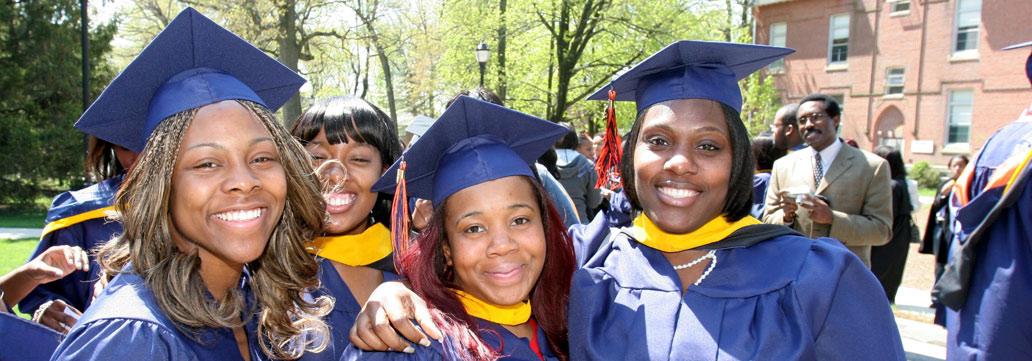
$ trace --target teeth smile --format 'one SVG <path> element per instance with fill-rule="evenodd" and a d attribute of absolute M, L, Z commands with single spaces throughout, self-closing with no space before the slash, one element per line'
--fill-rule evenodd
<path fill-rule="evenodd" d="M 697 191 L 687 189 L 664 187 L 660 187 L 659 190 L 662 193 L 668 196 L 675 198 L 685 198 L 694 197 L 700 193 Z"/>
<path fill-rule="evenodd" d="M 344 206 L 349 205 L 353 203 L 356 197 L 354 194 L 327 194 L 323 196 L 329 206 Z"/>
<path fill-rule="evenodd" d="M 252 220 L 257 218 L 261 216 L 264 211 L 264 208 L 256 208 L 258 209 L 247 210 L 231 211 L 227 212 L 219 213 L 215 215 L 218 219 L 229 222 L 240 222 Z"/>

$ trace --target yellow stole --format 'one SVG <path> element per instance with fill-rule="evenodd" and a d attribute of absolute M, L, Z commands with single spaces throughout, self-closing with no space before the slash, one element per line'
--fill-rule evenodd
<path fill-rule="evenodd" d="M 512 326 L 523 324 L 527 322 L 530 318 L 532 313 L 531 304 L 528 300 L 515 305 L 507 306 L 500 306 L 486 302 L 472 295 L 457 289 L 452 289 L 462 303 L 467 313 L 474 317 L 498 324 Z"/>
<path fill-rule="evenodd" d="M 382 223 L 375 223 L 360 234 L 326 237 L 318 237 L 312 241 L 307 249 L 309 253 L 349 266 L 365 266 L 373 263 L 389 255 L 393 249 L 389 231 Z"/>
<path fill-rule="evenodd" d="M 695 230 L 686 234 L 671 234 L 662 230 L 651 221 L 643 212 L 633 222 L 633 229 L 638 242 L 651 248 L 665 252 L 678 252 L 695 248 L 722 240 L 738 229 L 751 225 L 762 223 L 752 216 L 746 216 L 735 222 L 727 222 L 723 216 L 718 216 Z"/>

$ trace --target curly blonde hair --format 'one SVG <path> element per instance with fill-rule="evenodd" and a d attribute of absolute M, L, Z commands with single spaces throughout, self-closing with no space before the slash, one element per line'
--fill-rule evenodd
<path fill-rule="evenodd" d="M 255 301 L 252 310 L 239 290 L 233 289 L 218 303 L 205 296 L 207 291 L 200 275 L 200 259 L 195 252 L 189 254 L 179 251 L 171 237 L 170 199 L 172 195 L 172 175 L 182 140 L 198 109 L 183 111 L 163 120 L 154 131 L 118 193 L 115 204 L 126 231 L 99 249 L 98 258 L 106 274 L 113 276 L 131 262 L 133 272 L 141 276 L 154 295 L 159 307 L 184 333 L 196 337 L 201 328 L 230 328 L 243 326 L 250 319 L 239 315 L 258 315 L 258 339 L 263 353 L 277 359 L 297 359 L 306 351 L 319 352 L 326 348 L 330 336 L 329 329 L 322 319 L 332 308 L 333 300 L 328 297 L 311 298 L 304 295 L 319 287 L 318 264 L 305 250 L 305 245 L 322 226 L 324 205 L 306 151 L 277 121 L 269 110 L 253 102 L 238 100 L 269 131 L 279 152 L 287 183 L 287 195 L 283 212 L 261 256 L 248 264 Z"/>

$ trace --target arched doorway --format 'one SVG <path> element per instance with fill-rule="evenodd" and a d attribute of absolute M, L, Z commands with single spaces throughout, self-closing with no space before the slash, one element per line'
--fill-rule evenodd
<path fill-rule="evenodd" d="M 877 121 L 877 125 L 875 133 L 875 146 L 884 145 L 891 146 L 905 154 L 904 149 L 904 115 L 896 106 L 891 106 L 883 110 Z"/>

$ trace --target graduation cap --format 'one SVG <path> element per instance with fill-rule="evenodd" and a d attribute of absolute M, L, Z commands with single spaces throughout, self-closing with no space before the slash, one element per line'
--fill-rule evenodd
<path fill-rule="evenodd" d="M 793 52 L 793 49 L 751 44 L 699 41 L 678 41 L 664 48 L 620 75 L 588 97 L 589 100 L 609 100 L 606 130 L 595 166 L 598 177 L 596 188 L 604 187 L 615 190 L 623 186 L 618 168 L 622 157 L 621 140 L 616 129 L 614 101 L 635 101 L 639 114 L 648 107 L 660 102 L 678 99 L 708 99 L 722 103 L 740 112 L 743 101 L 738 81 L 767 65 Z"/>
<path fill-rule="evenodd" d="M 272 111 L 276 110 L 296 93 L 305 80 L 294 72 L 238 36 L 221 27 L 192 8 L 186 8 L 160 33 L 141 52 L 107 87 L 76 123 L 75 127 L 89 134 L 137 152 L 142 151 L 150 134 L 163 119 L 180 112 L 226 100 L 246 100 L 261 104 Z"/>
<path fill-rule="evenodd" d="M 545 120 L 500 106 L 461 95 L 424 134 L 422 138 L 403 154 L 371 188 L 377 192 L 389 191 L 398 184 L 397 175 L 402 163 L 406 163 L 405 176 L 405 185 L 408 195 L 431 200 L 433 204 L 438 205 L 449 196 L 460 190 L 492 180 L 515 175 L 534 176 L 533 162 L 567 132 L 566 128 Z"/>
<path fill-rule="evenodd" d="M 609 90 L 615 90 L 615 101 L 636 101 L 638 113 L 651 105 L 668 100 L 681 99 L 710 99 L 724 104 L 741 112 L 742 98 L 738 81 L 765 66 L 793 52 L 793 49 L 751 44 L 699 41 L 678 41 L 666 47 L 633 67 L 587 98 L 595 101 L 607 99 Z"/>
<path fill-rule="evenodd" d="M 1026 75 L 1031 84 L 1032 82 L 1032 54 L 1031 52 L 1026 62 Z M 1011 50 L 1029 47 L 1032 47 L 1032 41 L 1022 43 L 1014 44 L 1006 47 L 1001 50 Z"/>

